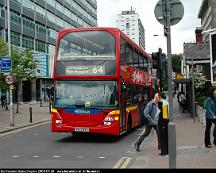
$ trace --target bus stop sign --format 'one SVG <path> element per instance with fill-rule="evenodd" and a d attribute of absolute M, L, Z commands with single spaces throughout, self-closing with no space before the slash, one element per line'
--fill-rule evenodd
<path fill-rule="evenodd" d="M 180 22 L 183 17 L 184 13 L 184 7 L 180 0 L 169 0 L 170 2 L 170 14 L 171 12 L 170 21 L 170 26 L 175 25 Z M 163 24 L 162 25 L 166 26 L 166 0 L 160 0 L 157 4 L 154 11 L 155 16 L 159 23 Z"/>

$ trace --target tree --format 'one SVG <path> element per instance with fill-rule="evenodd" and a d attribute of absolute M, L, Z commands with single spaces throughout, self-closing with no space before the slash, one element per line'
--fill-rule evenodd
<path fill-rule="evenodd" d="M 36 63 L 33 58 L 31 51 L 28 49 L 26 49 L 19 52 L 14 50 L 12 52 L 12 56 L 13 72 L 14 76 L 15 74 L 16 81 L 15 85 L 17 89 L 17 108 L 16 113 L 20 112 L 19 111 L 20 97 L 20 89 L 23 79 L 30 80 L 35 77 Z"/>
<path fill-rule="evenodd" d="M 20 96 L 20 87 L 24 79 L 30 80 L 35 77 L 36 63 L 33 58 L 32 53 L 29 49 L 25 49 L 25 50 L 18 51 L 16 50 L 12 50 L 11 57 L 12 55 L 12 71 L 15 78 L 15 88 L 17 88 L 17 100 L 18 98 L 17 104 L 17 108 L 16 112 L 18 113 L 19 112 Z M 0 40 L 0 57 L 7 55 L 8 55 L 8 46 L 6 42 L 1 39 Z M 0 74 L 0 87 L 2 90 L 6 90 L 9 89 L 9 85 L 5 84 L 5 78 L 3 74 Z"/>
<path fill-rule="evenodd" d="M 0 57 L 8 55 L 8 46 L 5 41 L 0 38 Z M 0 73 L 0 87 L 2 92 L 4 92 L 8 89 L 8 85 L 5 83 L 5 79 L 4 75 Z M 7 96 L 6 99 L 6 110 L 8 109 L 7 102 Z"/>
<path fill-rule="evenodd" d="M 181 73 L 181 63 L 182 55 L 180 54 L 173 54 L 172 57 L 172 62 L 173 72 L 177 73 Z"/>

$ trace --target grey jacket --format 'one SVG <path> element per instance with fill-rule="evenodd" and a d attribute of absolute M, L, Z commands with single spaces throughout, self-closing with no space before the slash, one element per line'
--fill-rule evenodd
<path fill-rule="evenodd" d="M 150 101 L 147 105 L 144 110 L 144 115 L 148 121 L 148 124 L 151 125 L 157 125 L 158 121 L 157 123 L 158 117 L 156 117 L 158 109 L 158 108 L 157 104 L 152 101 L 154 100 Z"/>

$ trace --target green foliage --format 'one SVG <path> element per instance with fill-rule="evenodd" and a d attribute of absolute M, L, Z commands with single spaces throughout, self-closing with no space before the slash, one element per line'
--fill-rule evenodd
<path fill-rule="evenodd" d="M 27 49 L 24 50 L 20 52 L 13 50 L 12 52 L 13 70 L 13 74 L 15 75 L 17 84 L 19 85 L 22 81 L 24 79 L 26 79 L 31 80 L 35 75 L 36 63 L 33 58 L 31 51 Z"/>
<path fill-rule="evenodd" d="M 204 86 L 207 81 L 206 77 L 201 73 L 194 73 L 194 81 L 195 89 L 201 88 L 204 87 Z M 189 76 L 189 78 L 193 79 L 192 78 L 192 73 L 190 73 Z"/>
<path fill-rule="evenodd" d="M 14 50 L 13 49 L 11 53 L 12 59 L 12 72 L 16 79 L 16 81 L 15 85 L 18 86 L 20 85 L 23 79 L 27 79 L 30 80 L 35 77 L 36 63 L 34 60 L 31 51 L 28 49 L 26 49 L 21 51 Z M 7 43 L 0 39 L 0 56 L 8 55 L 8 48 Z M 3 74 L 0 74 L 0 88 L 3 89 L 7 89 L 8 87 L 8 85 L 4 83 L 5 76 L 4 78 Z"/>
<path fill-rule="evenodd" d="M 201 106 L 202 107 L 204 107 L 204 103 L 206 99 L 206 96 L 199 96 L 201 97 L 197 97 L 196 100 L 197 104 Z"/>
<path fill-rule="evenodd" d="M 7 55 L 8 55 L 8 44 L 7 46 L 6 42 L 4 42 L 0 37 L 0 57 Z M 3 76 L 4 75 L 0 73 L 0 88 L 4 90 L 8 88 L 8 85 L 4 83 L 5 77 Z"/>
<path fill-rule="evenodd" d="M 182 55 L 180 54 L 173 54 L 172 57 L 172 62 L 173 72 L 177 73 L 181 73 L 181 63 Z"/>

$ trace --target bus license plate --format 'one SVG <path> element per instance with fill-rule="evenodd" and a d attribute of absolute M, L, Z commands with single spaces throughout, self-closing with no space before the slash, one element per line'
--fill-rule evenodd
<path fill-rule="evenodd" d="M 78 132 L 89 132 L 89 128 L 75 128 L 75 131 Z"/>

